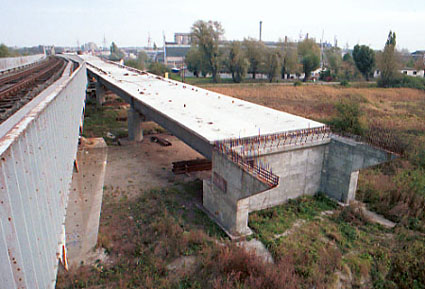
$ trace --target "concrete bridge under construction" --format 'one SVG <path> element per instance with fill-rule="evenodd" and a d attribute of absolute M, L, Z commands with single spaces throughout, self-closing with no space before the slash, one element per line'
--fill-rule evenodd
<path fill-rule="evenodd" d="M 79 244 L 79 255 L 96 243 L 104 174 L 92 174 L 97 187 L 85 188 L 83 177 L 74 176 L 71 190 L 71 180 L 77 156 L 78 139 L 83 123 L 84 100 L 87 81 L 95 80 L 97 105 L 103 105 L 105 90 L 110 90 L 131 105 L 128 113 L 129 139 L 139 142 L 143 137 L 141 123 L 146 120 L 154 121 L 212 161 L 211 178 L 203 181 L 203 205 L 207 214 L 214 220 L 234 239 L 249 235 L 248 216 L 250 212 L 278 205 L 291 198 L 322 192 L 344 204 L 355 198 L 359 170 L 393 159 L 394 155 L 384 150 L 350 139 L 334 135 L 324 124 L 141 71 L 89 55 L 63 56 L 68 62 L 60 78 L 0 125 L 0 152 L 1 156 L 0 179 L 0 259 L 8 262 L 0 262 L 0 284 L 6 284 L 8 288 L 54 288 L 59 257 L 66 265 L 66 248 L 70 245 L 71 231 L 76 237 L 75 242 Z M 104 145 L 97 143 L 85 148 L 93 155 L 100 152 L 104 161 L 94 165 L 85 154 L 78 155 L 87 160 L 80 170 L 104 171 L 106 161 Z M 91 196 L 90 214 L 84 204 L 80 205 L 76 194 L 82 192 Z M 86 230 L 74 226 L 75 218 L 79 215 L 78 224 L 84 223 Z"/>

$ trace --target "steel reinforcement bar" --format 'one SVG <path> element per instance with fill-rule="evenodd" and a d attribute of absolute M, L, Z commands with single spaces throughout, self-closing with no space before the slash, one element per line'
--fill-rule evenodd
<path fill-rule="evenodd" d="M 262 135 L 250 138 L 238 139 L 231 139 L 223 141 L 217 141 L 214 146 L 215 149 L 231 160 L 247 172 L 253 175 L 270 186 L 271 187 L 277 186 L 279 182 L 279 177 L 272 172 L 272 168 L 266 163 L 264 163 L 255 158 L 260 153 L 254 154 L 259 150 L 268 147 L 276 147 L 301 144 L 306 143 L 308 140 L 312 142 L 316 140 L 322 140 L 325 138 L 329 138 L 331 132 L 329 127 L 323 126 L 324 127 L 317 128 L 297 130 L 282 133 L 267 135 Z M 248 156 L 254 156 L 254 159 L 250 160 L 247 157 L 249 152 L 255 152 Z"/>

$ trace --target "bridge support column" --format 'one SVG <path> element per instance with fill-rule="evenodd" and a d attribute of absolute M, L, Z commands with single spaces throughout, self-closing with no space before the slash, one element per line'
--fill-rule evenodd
<path fill-rule="evenodd" d="M 96 92 L 96 103 L 98 108 L 102 107 L 102 106 L 105 101 L 105 87 L 100 83 L 98 78 L 95 86 Z"/>
<path fill-rule="evenodd" d="M 103 187 L 106 168 L 107 152 L 107 146 L 103 138 L 93 138 L 89 139 L 83 139 L 77 153 L 77 165 L 74 170 L 67 208 L 65 224 L 66 238 L 66 244 L 68 252 L 68 258 L 70 266 L 76 266 L 88 262 L 91 257 L 91 253 L 97 242 L 102 201 L 103 197 Z"/>
<path fill-rule="evenodd" d="M 143 140 L 143 134 L 142 123 L 145 119 L 145 117 L 133 108 L 131 107 L 128 111 L 128 132 L 129 140 L 139 142 Z"/>

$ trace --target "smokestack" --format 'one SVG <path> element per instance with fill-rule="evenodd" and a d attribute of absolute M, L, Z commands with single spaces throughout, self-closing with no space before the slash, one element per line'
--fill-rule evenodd
<path fill-rule="evenodd" d="M 262 39 L 262 21 L 260 21 L 259 24 L 259 41 L 263 40 Z"/>

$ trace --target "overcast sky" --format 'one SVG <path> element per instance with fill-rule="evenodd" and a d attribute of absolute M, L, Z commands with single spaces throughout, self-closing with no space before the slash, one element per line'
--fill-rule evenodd
<path fill-rule="evenodd" d="M 425 51 L 425 0 L 285 0 L 275 1 L 263 0 L 259 1 L 223 0 L 208 1 L 196 0 L 157 1 L 133 0 L 0 0 L 0 42 L 10 46 L 31 46 L 41 44 L 53 44 L 57 46 L 76 46 L 77 42 L 81 44 L 92 41 L 101 46 L 105 35 L 108 45 L 114 40 L 119 46 L 146 46 L 149 33 L 158 46 L 162 46 L 162 35 L 165 34 L 167 41 L 172 41 L 174 32 L 189 32 L 192 24 L 199 19 L 220 21 L 225 30 L 225 38 L 229 40 L 241 40 L 248 36 L 258 38 L 259 20 L 263 21 L 263 40 L 276 41 L 286 35 L 294 40 L 299 39 L 299 35 L 307 33 L 319 40 L 324 30 L 324 39 L 333 43 L 336 36 L 339 47 L 352 47 L 356 44 L 365 44 L 377 49 L 383 49 L 389 30 L 395 30 L 398 48 L 406 48 L 412 51 L 421 49 Z"/>

